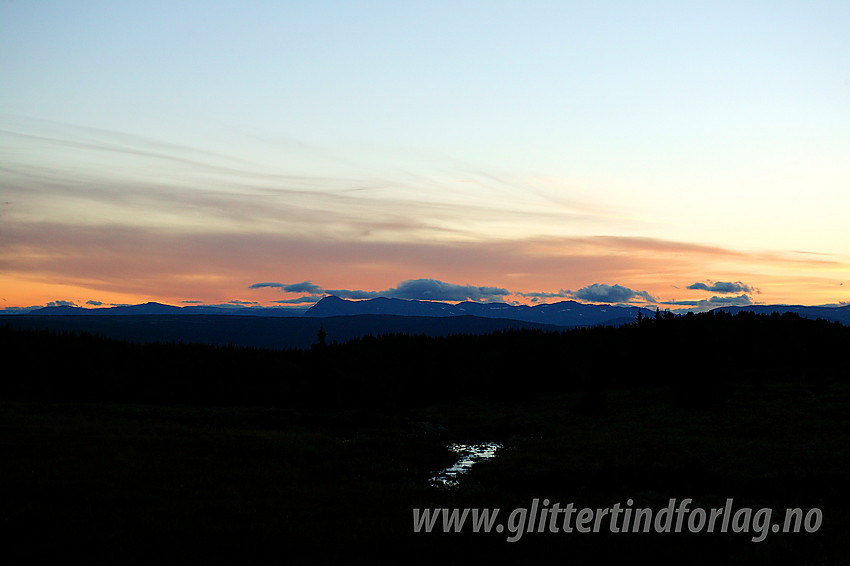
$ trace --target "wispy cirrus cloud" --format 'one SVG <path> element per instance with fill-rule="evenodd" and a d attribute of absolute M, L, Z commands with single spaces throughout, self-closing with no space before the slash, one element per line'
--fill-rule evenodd
<path fill-rule="evenodd" d="M 392 288 L 400 297 L 426 297 L 422 284 L 399 285 L 425 272 L 435 281 L 478 281 L 483 285 L 461 285 L 460 293 L 436 287 L 429 296 L 456 297 L 466 295 L 463 300 L 507 300 L 506 290 L 523 303 L 562 298 L 614 300 L 617 290 L 589 286 L 615 281 L 635 294 L 630 301 L 691 299 L 670 294 L 678 282 L 683 289 L 695 280 L 693 274 L 707 269 L 741 274 L 722 282 L 748 281 L 757 276 L 776 290 L 779 279 L 765 279 L 764 271 L 802 275 L 799 257 L 789 264 L 776 257 L 766 264 L 761 253 L 750 254 L 716 247 L 643 238 L 607 237 L 534 238 L 479 241 L 387 241 L 370 238 L 315 237 L 290 233 L 168 229 L 119 224 L 87 224 L 11 218 L 0 223 L 0 276 L 5 293 L 21 297 L 19 305 L 43 304 L 69 288 L 79 289 L 71 298 L 82 304 L 91 298 L 112 304 L 157 300 L 174 304 L 190 298 L 214 305 L 243 294 L 250 285 L 254 300 L 295 298 L 261 296 L 262 291 L 278 290 L 308 295 L 336 291 L 351 298 L 368 298 Z M 773 292 L 766 302 L 788 302 L 790 298 Z M 831 285 L 825 271 L 822 284 L 816 279 L 810 286 Z M 277 284 L 275 274 L 286 274 L 293 278 Z M 321 286 L 310 281 L 329 281 Z M 31 290 L 44 288 L 37 296 Z"/>
<path fill-rule="evenodd" d="M 479 171 L 471 174 L 486 190 L 487 198 L 483 198 L 481 188 L 459 190 L 446 176 L 343 168 L 326 175 L 301 171 L 297 165 L 254 162 L 236 155 L 119 132 L 42 120 L 8 119 L 4 134 L 29 146 L 22 159 L 4 165 L 0 189 L 14 198 L 13 217 L 31 220 L 35 218 L 88 225 L 103 224 L 103 219 L 121 218 L 122 225 L 160 229 L 191 230 L 204 225 L 217 225 L 222 232 L 285 232 L 319 238 L 368 239 L 375 241 L 481 240 L 507 233 L 528 236 L 528 225 L 544 231 L 563 231 L 563 226 L 609 223 L 610 207 L 605 211 L 574 199 L 554 198 L 558 191 L 544 190 L 534 180 Z M 43 155 L 58 153 L 62 156 L 45 164 Z"/>

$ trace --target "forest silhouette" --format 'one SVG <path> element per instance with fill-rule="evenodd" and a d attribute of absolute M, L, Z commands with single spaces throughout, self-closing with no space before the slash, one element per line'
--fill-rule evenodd
<path fill-rule="evenodd" d="M 626 556 L 661 563 L 841 563 L 850 526 L 847 446 L 850 439 L 850 327 L 791 315 L 715 312 L 677 316 L 663 311 L 625 325 L 554 331 L 525 329 L 436 337 L 402 334 L 365 336 L 338 344 L 322 328 L 309 348 L 280 350 L 173 343 L 133 343 L 82 333 L 0 327 L 0 347 L 6 360 L 23 360 L 23 371 L 6 371 L 0 383 L 0 428 L 6 457 L 0 480 L 5 511 L 0 527 L 15 541 L 6 554 L 13 560 L 84 558 L 94 561 L 148 562 L 166 555 L 171 561 L 292 560 L 331 564 L 355 555 L 383 563 L 513 563 L 547 559 L 610 561 Z M 757 544 L 746 534 L 534 534 L 513 545 L 494 533 L 412 533 L 412 508 L 520 508 L 536 497 L 597 508 L 634 498 L 636 505 L 662 508 L 670 498 L 693 497 L 695 506 L 716 507 L 731 497 L 740 506 L 823 510 L 823 527 L 816 533 L 772 534 Z M 494 441 L 504 446 L 491 461 L 475 465 L 455 489 L 435 489 L 427 479 L 454 460 L 448 443 Z"/>
<path fill-rule="evenodd" d="M 846 347 L 850 341 L 850 328 L 839 323 L 804 319 L 792 313 L 765 315 L 743 311 L 734 315 L 720 311 L 680 316 L 658 311 L 654 317 L 639 316 L 633 324 L 554 331 L 522 329 L 443 337 L 401 334 L 369 335 L 342 343 L 328 342 L 323 328 L 310 349 L 275 350 L 176 343 L 141 344 L 107 339 L 86 333 L 16 330 L 7 325 L 1 330 L 4 355 L 26 360 L 27 371 L 2 380 L 4 398 L 230 405 L 255 405 L 336 409 L 365 407 L 406 408 L 477 396 L 509 399 L 569 391 L 603 390 L 611 386 L 672 385 L 680 392 L 682 403 L 704 403 L 722 395 L 724 384 L 798 380 L 820 384 L 847 379 Z"/>

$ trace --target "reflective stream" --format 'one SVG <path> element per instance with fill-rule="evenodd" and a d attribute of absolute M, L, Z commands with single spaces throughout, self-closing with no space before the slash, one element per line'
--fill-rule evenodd
<path fill-rule="evenodd" d="M 441 471 L 429 480 L 432 485 L 443 486 L 453 486 L 458 484 L 457 476 L 467 472 L 473 464 L 491 459 L 495 456 L 496 452 L 503 445 L 493 442 L 488 443 L 470 444 L 452 444 L 447 447 L 458 454 L 460 458 L 455 464 Z"/>

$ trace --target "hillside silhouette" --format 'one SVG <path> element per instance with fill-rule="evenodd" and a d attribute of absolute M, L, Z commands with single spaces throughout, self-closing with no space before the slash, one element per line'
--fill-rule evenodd
<path fill-rule="evenodd" d="M 846 557 L 846 533 L 850 525 L 847 446 L 850 441 L 850 327 L 791 315 L 716 312 L 679 316 L 659 312 L 624 325 L 563 330 L 521 329 L 439 336 L 392 333 L 334 342 L 321 323 L 306 348 L 279 350 L 166 342 L 142 344 L 77 332 L 0 327 L 0 350 L 7 359 L 24 360 L 24 370 L 4 372 L 0 385 L 0 436 L 5 462 L 0 471 L 1 529 L 14 543 L 4 554 L 13 563 L 40 559 L 55 562 L 73 554 L 91 562 L 171 560 L 214 563 L 287 561 L 332 564 L 357 556 L 376 563 L 506 564 L 568 558 L 578 562 L 610 563 L 624 558 L 663 564 L 841 564 Z M 769 533 L 764 542 L 752 542 L 752 533 L 529 533 L 517 544 L 497 533 L 413 533 L 412 508 L 520 508 L 537 498 L 599 509 L 632 499 L 636 506 L 663 508 L 671 498 L 687 498 L 700 507 L 714 509 L 732 497 L 737 507 L 821 509 L 824 525 L 815 533 Z M 494 460 L 474 465 L 454 489 L 435 489 L 427 480 L 456 460 L 449 443 L 486 442 L 502 444 Z"/>
<path fill-rule="evenodd" d="M 344 342 L 361 336 L 392 333 L 433 336 L 446 336 L 454 334 L 486 334 L 498 330 L 534 328 L 548 330 L 563 330 L 561 326 L 507 319 L 478 317 L 469 315 L 440 317 L 373 314 L 315 317 L 202 314 L 127 314 L 93 315 L 67 313 L 63 315 L 12 315 L 0 318 L 0 324 L 6 321 L 12 328 L 33 329 L 45 329 L 63 332 L 86 333 L 103 337 L 142 343 L 160 343 L 175 342 L 272 349 L 280 350 L 309 348 L 315 341 L 318 330 L 324 328 L 330 342 Z"/>
<path fill-rule="evenodd" d="M 7 324 L 3 331 L 3 354 L 27 360 L 28 371 L 3 381 L 2 392 L 14 398 L 42 397 L 59 399 L 267 405 L 379 405 L 405 407 L 470 396 L 500 397 L 533 396 L 581 388 L 599 389 L 617 385 L 672 384 L 695 402 L 707 402 L 724 383 L 802 380 L 817 383 L 848 379 L 845 349 L 850 341 L 850 328 L 837 323 L 808 320 L 791 313 L 765 315 L 742 311 L 734 315 L 719 311 L 681 316 L 663 312 L 620 327 L 597 327 L 567 330 L 513 329 L 489 333 L 433 336 L 392 333 L 283 351 L 177 343 L 140 344 L 111 340 L 87 333 L 15 330 Z M 333 321 L 319 318 L 313 326 L 322 329 Z"/>

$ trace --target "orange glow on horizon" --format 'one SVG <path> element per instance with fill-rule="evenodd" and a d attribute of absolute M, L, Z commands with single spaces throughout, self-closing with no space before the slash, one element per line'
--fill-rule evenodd
<path fill-rule="evenodd" d="M 686 289 L 691 284 L 708 280 L 744 283 L 760 292 L 749 294 L 752 301 L 764 304 L 830 304 L 850 300 L 850 262 L 843 256 L 764 251 L 740 251 L 705 245 L 648 238 L 607 236 L 464 242 L 390 242 L 325 240 L 270 234 L 170 234 L 135 228 L 100 226 L 71 229 L 61 225 L 22 228 L 0 256 L 6 271 L 0 275 L 3 308 L 25 308 L 65 300 L 84 307 L 91 301 L 106 304 L 137 304 L 152 301 L 175 305 L 196 304 L 223 304 L 235 301 L 264 306 L 286 306 L 274 301 L 298 298 L 298 293 L 282 293 L 279 288 L 250 288 L 261 281 L 288 284 L 310 281 L 324 289 L 383 291 L 411 279 L 430 278 L 451 284 L 504 288 L 514 294 L 503 299 L 532 305 L 567 298 L 555 297 L 534 301 L 517 293 L 556 293 L 597 284 L 618 285 L 653 296 L 663 308 L 665 302 L 709 300 L 715 293 Z"/>

